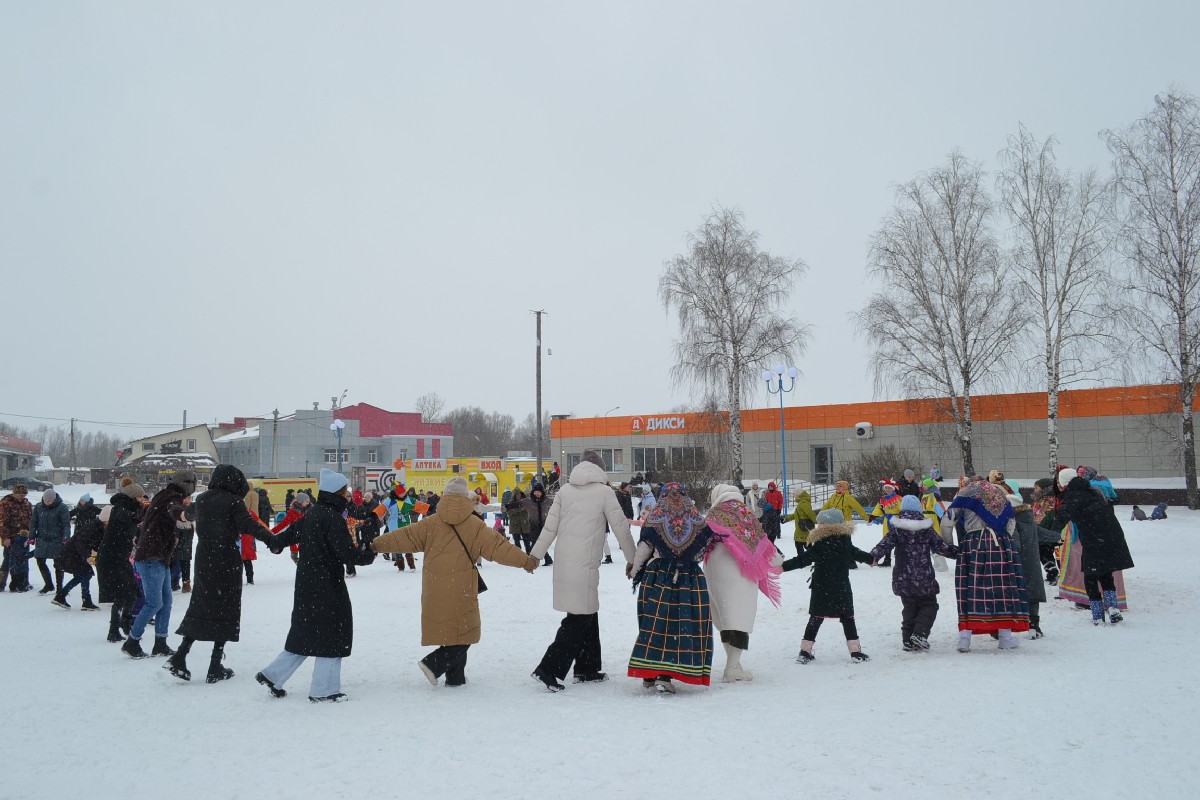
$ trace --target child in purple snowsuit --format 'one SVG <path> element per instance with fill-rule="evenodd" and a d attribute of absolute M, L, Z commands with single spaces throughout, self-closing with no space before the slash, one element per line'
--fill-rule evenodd
<path fill-rule="evenodd" d="M 939 607 L 936 596 L 940 592 L 930 555 L 931 551 L 950 558 L 957 558 L 957 547 L 945 542 L 933 529 L 933 521 L 924 514 L 919 498 L 910 495 L 903 497 L 900 513 L 891 518 L 888 533 L 870 553 L 876 563 L 896 548 L 896 561 L 892 576 L 893 593 L 901 598 L 903 606 L 901 628 L 903 649 L 907 651 L 929 650 L 928 638 Z"/>

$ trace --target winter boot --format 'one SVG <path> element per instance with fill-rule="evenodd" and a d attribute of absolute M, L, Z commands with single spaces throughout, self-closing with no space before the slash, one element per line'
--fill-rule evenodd
<path fill-rule="evenodd" d="M 52 585 L 47 584 L 37 593 L 40 595 L 42 595 L 56 591 Z"/>
<path fill-rule="evenodd" d="M 438 684 L 438 676 L 428 664 L 426 660 L 423 658 L 418 661 L 418 667 L 422 673 L 431 684 L 436 687 Z"/>
<path fill-rule="evenodd" d="M 408 567 L 415 572 L 416 566 L 416 562 L 414 557 L 412 553 L 404 554 Z"/>
<path fill-rule="evenodd" d="M 608 677 L 605 672 L 590 672 L 586 673 L 573 673 L 573 682 L 577 683 L 602 682 L 607 681 Z"/>
<path fill-rule="evenodd" d="M 555 677 L 544 673 L 540 669 L 536 669 L 531 675 L 531 677 L 544 685 L 549 692 L 555 693 L 563 691 L 565 688 Z"/>
<path fill-rule="evenodd" d="M 1090 606 L 1093 623 L 1096 627 L 1105 623 L 1105 616 L 1103 602 L 1102 600 L 1090 600 Z"/>
<path fill-rule="evenodd" d="M 913 646 L 914 649 L 918 651 L 928 651 L 930 648 L 929 640 L 925 637 L 920 635 L 915 634 L 910 637 L 909 641 Z"/>
<path fill-rule="evenodd" d="M 606 555 L 603 560 L 601 564 L 611 564 L 613 563 L 613 559 L 611 555 Z"/>
<path fill-rule="evenodd" d="M 547 553 L 544 558 L 543 566 L 552 566 L 554 562 L 552 558 Z"/>
<path fill-rule="evenodd" d="M 675 694 L 676 690 L 671 678 L 667 676 L 659 676 L 655 681 L 655 689 L 661 694 Z"/>
<path fill-rule="evenodd" d="M 1109 624 L 1116 624 L 1122 621 L 1123 617 L 1120 611 L 1117 594 L 1115 590 L 1105 590 L 1103 593 L 1103 603 L 1107 610 Z"/>
<path fill-rule="evenodd" d="M 186 579 L 182 581 L 181 593 L 190 593 L 192 590 L 192 585 L 190 580 Z"/>
<path fill-rule="evenodd" d="M 65 609 L 70 609 L 71 607 L 64 596 L 60 593 L 56 593 L 52 600 L 52 604 Z"/>
<path fill-rule="evenodd" d="M 726 664 L 723 676 L 723 682 L 753 681 L 753 676 L 749 671 L 742 668 L 740 661 L 742 650 L 728 643 L 723 643 L 727 655 Z"/>
<path fill-rule="evenodd" d="M 812 651 L 813 650 L 814 642 L 810 640 L 803 640 L 801 648 L 797 658 L 797 663 L 802 664 L 807 664 L 815 660 L 815 656 Z"/>
<path fill-rule="evenodd" d="M 107 638 L 107 642 L 114 643 L 122 642 L 124 638 L 120 632 L 117 622 L 111 622 Z"/>
<path fill-rule="evenodd" d="M 287 693 L 283 688 L 278 687 L 261 672 L 255 675 L 255 680 L 259 683 L 266 686 L 273 697 L 278 698 L 286 697 Z"/>
<path fill-rule="evenodd" d="M 969 652 L 971 644 L 972 635 L 970 631 L 960 631 L 958 641 L 956 648 L 958 652 L 963 653 Z"/>
<path fill-rule="evenodd" d="M 1019 642 L 1009 629 L 1003 629 L 999 631 L 998 642 L 999 640 L 998 648 L 1002 650 L 1017 649 Z"/>
<path fill-rule="evenodd" d="M 319 703 L 326 702 L 337 703 L 346 702 L 349 698 L 343 693 L 336 693 L 327 696 L 319 697 L 310 696 L 309 699 L 311 703 Z"/>
<path fill-rule="evenodd" d="M 395 561 L 395 565 L 399 572 L 405 571 L 405 562 L 403 558 L 398 555 Z"/>
<path fill-rule="evenodd" d="M 1044 634 L 1040 628 L 1040 617 L 1031 615 L 1030 622 L 1030 627 L 1032 632 L 1030 638 L 1033 639 L 1037 639 L 1044 638 Z"/>
<path fill-rule="evenodd" d="M 101 608 L 95 604 L 90 597 L 86 597 L 81 605 L 80 610 L 85 611 L 97 611 Z"/>
<path fill-rule="evenodd" d="M 187 651 L 182 645 L 173 655 L 169 657 L 165 663 L 163 668 L 170 672 L 174 676 L 185 681 L 190 681 L 191 674 L 186 665 L 186 659 Z"/>
<path fill-rule="evenodd" d="M 0 572 L 0 592 L 4 592 L 7 584 L 9 572 L 5 570 Z"/>
<path fill-rule="evenodd" d="M 215 683 L 233 678 L 235 673 L 230 669 L 222 666 L 222 662 L 224 658 L 223 648 L 214 646 L 206 679 L 206 683 Z"/>
<path fill-rule="evenodd" d="M 121 651 L 133 659 L 143 659 L 149 657 L 142 649 L 138 640 L 130 636 L 122 646 Z"/>
<path fill-rule="evenodd" d="M 850 655 L 854 663 L 861 663 L 869 661 L 869 656 L 861 651 L 860 641 L 857 639 L 852 640 L 847 640 L 847 644 Z"/>
<path fill-rule="evenodd" d="M 150 654 L 153 656 L 171 656 L 175 654 L 175 651 L 168 646 L 166 637 L 155 637 L 155 643 Z"/>

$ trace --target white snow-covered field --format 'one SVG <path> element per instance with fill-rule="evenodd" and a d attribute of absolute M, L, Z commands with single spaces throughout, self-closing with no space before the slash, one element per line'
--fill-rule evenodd
<path fill-rule="evenodd" d="M 811 666 L 794 663 L 808 606 L 807 571 L 785 574 L 783 608 L 763 602 L 745 665 L 756 675 L 753 684 L 721 684 L 722 653 L 718 642 L 711 688 L 680 687 L 676 697 L 648 694 L 623 672 L 636 632 L 634 599 L 620 564 L 602 567 L 601 630 L 609 681 L 550 695 L 528 677 L 560 621 L 551 607 L 551 574 L 484 565 L 490 590 L 481 597 L 485 638 L 470 651 L 465 688 L 432 688 L 418 671 L 420 574 L 400 573 L 381 558 L 349 582 L 356 613 L 355 652 L 343 667 L 344 705 L 309 704 L 307 665 L 288 683 L 289 697 L 275 700 L 252 677 L 278 653 L 288 630 L 294 568 L 289 558 L 260 550 L 255 584 L 244 591 L 242 638 L 226 650 L 236 678 L 214 686 L 203 683 L 208 650 L 199 643 L 190 660 L 194 681 L 183 684 L 162 669 L 162 659 L 131 661 L 105 640 L 108 611 L 94 613 L 58 609 L 36 592 L 0 595 L 9 748 L 0 783 L 0 798 L 298 798 L 899 797 L 1193 797 L 1199 778 L 1200 707 L 1194 674 L 1200 659 L 1200 599 L 1194 558 L 1200 514 L 1172 508 L 1168 522 L 1124 523 L 1138 568 L 1125 574 L 1131 609 L 1118 627 L 1094 628 L 1088 614 L 1058 600 L 1043 607 L 1044 638 L 1001 653 L 989 638 L 976 637 L 973 653 L 956 653 L 952 573 L 942 573 L 942 606 L 928 655 L 904 653 L 899 646 L 900 602 L 890 592 L 890 569 L 863 569 L 852 574 L 860 633 L 869 664 L 851 665 L 837 624 L 823 627 Z M 866 550 L 878 539 L 879 528 L 860 525 L 854 541 Z M 176 593 L 173 619 L 180 619 L 189 597 Z"/>

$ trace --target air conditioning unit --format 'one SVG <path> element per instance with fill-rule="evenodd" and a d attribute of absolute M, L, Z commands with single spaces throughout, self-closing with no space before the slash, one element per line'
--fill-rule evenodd
<path fill-rule="evenodd" d="M 461 465 L 457 464 L 453 464 L 455 465 L 451 465 L 451 472 L 456 474 L 461 472 Z"/>
<path fill-rule="evenodd" d="M 857 439 L 868 439 L 873 438 L 874 433 L 872 423 L 868 422 L 861 422 L 856 423 L 854 432 Z"/>

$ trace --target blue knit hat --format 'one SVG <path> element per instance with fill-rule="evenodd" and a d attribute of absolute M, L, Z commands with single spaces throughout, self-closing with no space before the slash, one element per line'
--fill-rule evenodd
<path fill-rule="evenodd" d="M 923 514 L 923 507 L 918 497 L 911 495 L 906 495 L 902 498 L 901 507 L 901 512 L 915 512 L 919 514 Z"/>
<path fill-rule="evenodd" d="M 92 497 L 89 493 L 85 493 L 80 497 L 79 502 L 84 503 L 92 502 Z"/>
<path fill-rule="evenodd" d="M 340 473 L 325 468 L 321 468 L 318 484 L 320 491 L 324 492 L 337 493 L 349 484 L 348 479 Z"/>

